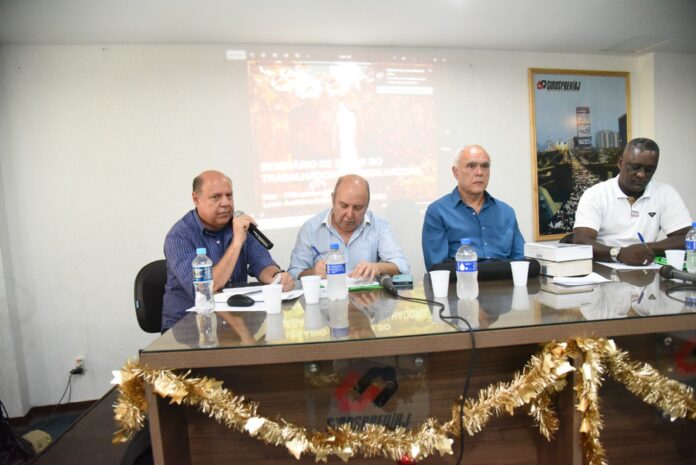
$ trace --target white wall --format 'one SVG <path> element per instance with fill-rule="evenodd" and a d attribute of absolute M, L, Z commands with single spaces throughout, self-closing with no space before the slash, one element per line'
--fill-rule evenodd
<path fill-rule="evenodd" d="M 22 399 L 3 399 L 14 417 L 34 406 L 57 403 L 76 355 L 87 356 L 87 374 L 73 381 L 73 401 L 98 398 L 109 388 L 110 373 L 155 337 L 139 330 L 132 310 L 133 277 L 144 263 L 162 257 L 163 238 L 170 226 L 191 207 L 190 181 L 201 170 L 215 167 L 228 173 L 235 181 L 235 200 L 239 208 L 251 203 L 249 183 L 252 176 L 247 153 L 239 147 L 250 145 L 248 111 L 230 112 L 230 108 L 247 108 L 246 87 L 229 85 L 239 77 L 224 59 L 225 46 L 5 46 L 0 49 L 0 166 L 6 229 L 0 228 L 0 249 L 4 263 L 8 316 L 4 316 L 0 299 L 0 324 L 9 321 L 11 337 L 1 330 L 1 395 L 20 393 Z M 451 98 L 457 108 L 450 137 L 453 146 L 476 142 L 486 146 L 494 159 L 490 192 L 514 206 L 525 238 L 532 239 L 532 192 L 527 68 L 533 67 L 632 71 L 633 136 L 641 134 L 642 107 L 643 75 L 653 70 L 635 58 L 597 56 L 449 50 Z M 685 136 L 667 128 L 694 129 L 693 104 L 659 112 L 662 104 L 679 98 L 666 88 L 656 94 L 656 135 L 683 141 Z M 420 241 L 421 216 L 405 216 L 398 206 L 386 211 L 418 277 L 423 269 Z M 693 90 L 693 59 L 690 73 L 673 77 L 669 67 L 685 72 L 679 59 L 665 59 L 654 85 L 674 78 L 676 87 Z M 274 256 L 283 267 L 288 264 L 296 230 L 273 231 Z M 443 151 L 439 195 L 455 186 L 448 169 L 453 153 Z M 675 184 L 685 197 L 693 199 L 696 188 L 683 173 Z M 665 155 L 657 177 L 679 172 L 679 165 Z M 666 154 L 673 141 L 659 140 Z M 6 353 L 17 363 L 5 365 Z"/>
<path fill-rule="evenodd" d="M 654 67 L 655 110 L 654 114 L 655 140 L 659 143 L 661 151 L 660 160 L 656 178 L 670 182 L 681 194 L 695 222 L 696 219 L 696 55 L 655 54 Z"/>

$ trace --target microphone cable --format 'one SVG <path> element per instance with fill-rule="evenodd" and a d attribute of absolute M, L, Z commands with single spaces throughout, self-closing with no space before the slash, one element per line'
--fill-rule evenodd
<path fill-rule="evenodd" d="M 675 297 L 671 294 L 678 292 L 696 291 L 696 274 L 681 271 L 669 265 L 665 265 L 660 268 L 659 275 L 666 280 L 675 279 L 680 279 L 684 284 L 674 286 L 665 290 L 665 294 L 672 299 L 688 306 L 692 306 L 696 305 L 696 296 L 691 296 L 687 295 L 684 300 Z M 685 283 L 690 282 L 690 285 Z"/>
<path fill-rule="evenodd" d="M 458 315 L 444 315 L 445 305 L 439 302 L 431 300 L 412 297 L 401 296 L 395 288 L 392 279 L 388 275 L 381 278 L 380 283 L 387 293 L 399 300 L 429 305 L 439 307 L 438 314 L 440 318 L 459 332 L 461 328 L 450 320 L 459 321 L 463 322 L 468 328 L 471 342 L 471 349 L 466 377 L 459 404 L 459 412 L 460 420 L 459 429 L 460 435 L 459 442 L 460 450 L 456 465 L 460 465 L 463 458 L 464 450 L 464 405 L 470 385 L 476 358 L 475 359 L 476 347 L 475 335 L 473 328 L 467 319 Z"/>
<path fill-rule="evenodd" d="M 690 307 L 696 307 L 696 296 L 686 296 L 686 298 L 682 300 L 672 295 L 673 293 L 680 292 L 686 292 L 691 291 L 696 294 L 696 285 L 692 284 L 682 284 L 665 290 L 665 294 L 670 298 L 683 304 Z"/>

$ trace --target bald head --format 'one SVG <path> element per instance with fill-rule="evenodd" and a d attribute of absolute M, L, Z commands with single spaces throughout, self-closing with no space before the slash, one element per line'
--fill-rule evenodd
<path fill-rule="evenodd" d="M 230 178 L 223 173 L 219 171 L 213 170 L 208 170 L 201 173 L 193 179 L 192 187 L 192 191 L 200 194 L 201 190 L 203 186 L 206 181 L 210 181 L 218 179 L 223 179 L 227 181 L 231 185 L 232 183 Z"/>
<path fill-rule="evenodd" d="M 193 191 L 192 196 L 199 217 L 205 227 L 211 230 L 219 230 L 223 228 L 231 221 L 234 210 L 232 183 L 230 178 L 218 171 L 211 170 L 205 171 L 194 178 L 193 183 Z"/>
<path fill-rule="evenodd" d="M 368 207 L 370 194 L 369 193 L 369 184 L 365 179 L 357 175 L 351 174 L 343 176 L 338 179 L 332 195 L 332 224 L 343 234 L 350 235 L 362 223 Z"/>
<path fill-rule="evenodd" d="M 368 203 L 369 203 L 370 196 L 369 183 L 362 177 L 358 175 L 354 174 L 349 174 L 338 178 L 331 197 L 335 197 L 336 194 L 341 186 L 350 186 L 355 189 L 364 189 L 366 194 Z"/>

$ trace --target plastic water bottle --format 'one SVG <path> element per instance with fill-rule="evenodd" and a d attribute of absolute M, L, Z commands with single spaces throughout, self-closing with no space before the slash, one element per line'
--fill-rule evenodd
<path fill-rule="evenodd" d="M 194 304 L 197 312 L 202 313 L 209 313 L 214 311 L 214 293 L 212 267 L 212 260 L 206 256 L 207 251 L 206 248 L 196 248 L 197 255 L 192 263 L 193 271 L 193 280 L 195 296 Z"/>
<path fill-rule="evenodd" d="M 338 242 L 330 244 L 330 250 L 327 256 L 326 264 L 327 282 L 327 293 L 329 300 L 342 300 L 347 298 L 348 294 L 346 274 L 346 265 L 343 253 L 340 251 Z"/>
<path fill-rule="evenodd" d="M 689 273 L 696 273 L 696 222 L 693 222 L 691 230 L 687 234 L 685 239 L 686 259 L 686 268 Z"/>
<path fill-rule="evenodd" d="M 479 291 L 477 277 L 478 273 L 477 268 L 477 255 L 475 251 L 471 246 L 471 241 L 467 238 L 461 238 L 461 245 L 456 254 L 457 293 L 458 299 L 477 299 Z"/>

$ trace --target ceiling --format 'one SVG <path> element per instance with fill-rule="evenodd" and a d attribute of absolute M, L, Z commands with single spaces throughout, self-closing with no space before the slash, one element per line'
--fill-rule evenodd
<path fill-rule="evenodd" d="M 453 48 L 568 53 L 642 54 L 657 51 L 696 54 L 696 0 L 0 0 L 0 44 L 259 44 L 344 45 Z"/>

